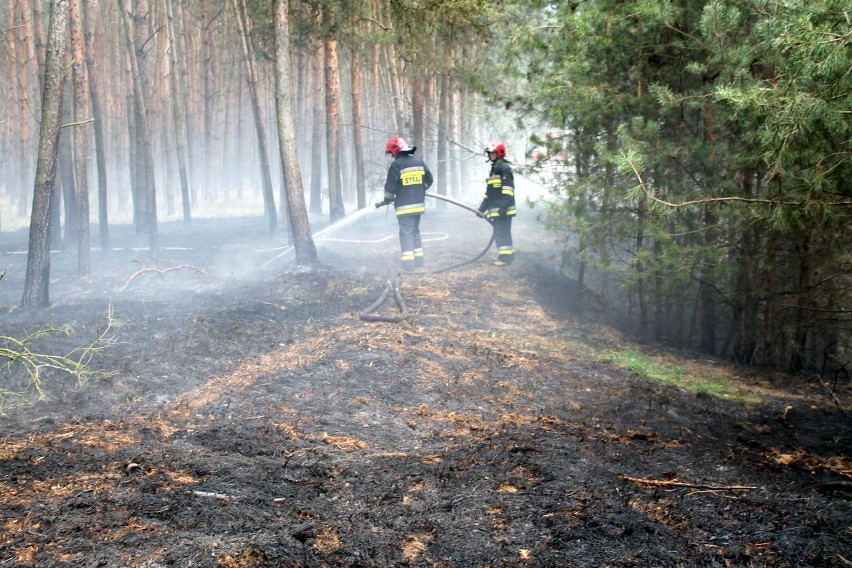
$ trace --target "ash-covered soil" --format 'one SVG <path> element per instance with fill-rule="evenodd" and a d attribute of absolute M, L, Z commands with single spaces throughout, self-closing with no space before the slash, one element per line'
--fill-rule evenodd
<path fill-rule="evenodd" d="M 519 261 L 509 269 L 490 266 L 491 255 L 445 273 L 434 270 L 475 257 L 489 241 L 490 227 L 464 210 L 433 206 L 423 220 L 428 268 L 399 280 L 409 317 L 400 323 L 362 321 L 358 314 L 377 299 L 396 275 L 398 248 L 394 216 L 376 210 L 334 231 L 317 232 L 322 268 L 297 270 L 282 250 L 286 238 L 266 235 L 261 219 L 196 220 L 191 227 L 163 223 L 160 255 L 147 255 L 145 238 L 115 228 L 113 252 L 93 252 L 93 277 L 76 278 L 74 253 L 56 253 L 52 263 L 51 310 L 18 312 L 25 261 L 26 234 L 0 234 L 0 262 L 9 269 L 0 284 L 2 335 L 20 338 L 49 325 L 71 325 L 72 335 L 46 334 L 31 345 L 40 353 L 65 353 L 102 335 L 114 342 L 90 361 L 91 376 L 82 384 L 48 371 L 42 378 L 42 401 L 26 401 L 9 394 L 27 385 L 4 369 L 5 415 L 0 422 L 0 566 L 240 567 L 367 566 L 763 567 L 850 566 L 851 476 L 848 384 L 825 377 L 794 377 L 739 368 L 659 348 L 654 353 L 688 369 L 698 364 L 744 384 L 764 401 L 751 405 L 688 393 L 621 370 L 603 354 L 607 348 L 645 350 L 607 325 L 609 315 L 558 270 L 558 247 L 535 222 L 535 211 L 523 211 L 514 228 Z M 399 314 L 392 297 L 377 313 Z"/>

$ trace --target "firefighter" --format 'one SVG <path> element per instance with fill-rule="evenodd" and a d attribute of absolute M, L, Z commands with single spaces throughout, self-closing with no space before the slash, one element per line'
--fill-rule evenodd
<path fill-rule="evenodd" d="M 424 257 L 420 229 L 420 217 L 425 211 L 425 192 L 433 183 L 432 173 L 424 161 L 414 155 L 416 147 L 408 144 L 402 137 L 396 136 L 387 142 L 386 153 L 394 158 L 389 168 L 384 189 L 384 200 L 376 204 L 376 208 L 394 203 L 399 229 L 402 266 L 405 271 L 411 271 L 424 265 Z"/>
<path fill-rule="evenodd" d="M 498 256 L 494 263 L 497 266 L 506 266 L 512 264 L 514 257 L 513 243 L 511 231 L 512 219 L 516 214 L 513 172 L 509 161 L 505 159 L 506 153 L 505 145 L 500 142 L 491 142 L 486 146 L 485 151 L 491 166 L 487 182 L 486 192 L 479 209 L 493 225 L 495 241 L 498 251 Z"/>

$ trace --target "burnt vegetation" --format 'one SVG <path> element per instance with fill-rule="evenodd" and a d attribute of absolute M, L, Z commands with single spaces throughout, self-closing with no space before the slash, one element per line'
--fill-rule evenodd
<path fill-rule="evenodd" d="M 846 383 L 746 369 L 637 343 L 607 325 L 609 314 L 553 266 L 557 249 L 528 216 L 517 225 L 523 239 L 516 266 L 502 272 L 484 261 L 438 274 L 434 270 L 475 254 L 488 235 L 463 213 L 442 210 L 426 217 L 431 230 L 449 226 L 449 239 L 429 243 L 429 271 L 404 275 L 399 283 L 410 316 L 401 322 L 364 322 L 358 316 L 394 278 L 392 245 L 366 246 L 355 240 L 355 231 L 376 235 L 394 228 L 373 215 L 321 248 L 322 267 L 305 272 L 283 264 L 261 270 L 270 253 L 256 225 L 199 223 L 178 233 L 185 250 L 173 249 L 157 265 L 163 272 L 140 274 L 131 249 L 94 257 L 98 279 L 68 278 L 73 258 L 57 262 L 54 307 L 40 314 L 12 312 L 18 281 L 3 279 L 4 333 L 19 335 L 47 320 L 75 322 L 74 342 L 96 337 L 110 308 L 114 344 L 89 363 L 93 374 L 82 385 L 56 374 L 46 381 L 43 400 L 23 400 L 3 417 L 0 450 L 0 566 L 672 566 L 848 566 L 850 466 Z M 637 351 L 707 379 L 735 383 L 742 396 L 725 398 L 659 382 L 607 354 Z M 43 349 L 59 348 L 69 340 L 48 335 Z M 15 249 L 14 235 L 5 235 L 4 251 Z M 202 270 L 162 270 L 190 263 Z M 391 303 L 378 312 L 394 314 Z M 172 228 L 163 226 L 165 244 Z"/>

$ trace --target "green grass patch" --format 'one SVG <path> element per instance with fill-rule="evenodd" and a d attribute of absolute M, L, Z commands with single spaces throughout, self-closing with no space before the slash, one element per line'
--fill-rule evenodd
<path fill-rule="evenodd" d="M 761 401 L 761 397 L 729 375 L 720 374 L 718 369 L 711 367 L 706 368 L 700 364 L 692 364 L 688 367 L 663 361 L 656 357 L 633 350 L 609 351 L 603 356 L 602 361 L 619 368 L 628 370 L 644 378 L 666 385 L 681 388 L 693 394 L 700 394 L 747 404 L 754 404 Z"/>

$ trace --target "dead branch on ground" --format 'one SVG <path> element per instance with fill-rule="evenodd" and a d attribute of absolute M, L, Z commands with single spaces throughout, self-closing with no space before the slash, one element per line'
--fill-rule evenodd
<path fill-rule="evenodd" d="M 719 486 L 700 484 L 687 483 L 678 481 L 669 481 L 630 477 L 631 476 L 621 476 L 621 479 L 638 484 L 659 487 L 677 487 L 697 489 L 720 491 L 749 490 L 757 490 L 756 486 Z"/>
<path fill-rule="evenodd" d="M 129 276 L 125 283 L 117 290 L 120 292 L 124 291 L 136 278 L 143 274 L 151 272 L 155 272 L 162 276 L 169 272 L 182 269 L 191 269 L 201 274 L 207 274 L 203 269 L 190 265 L 178 265 L 161 269 L 160 268 L 146 267 L 141 268 Z"/>

